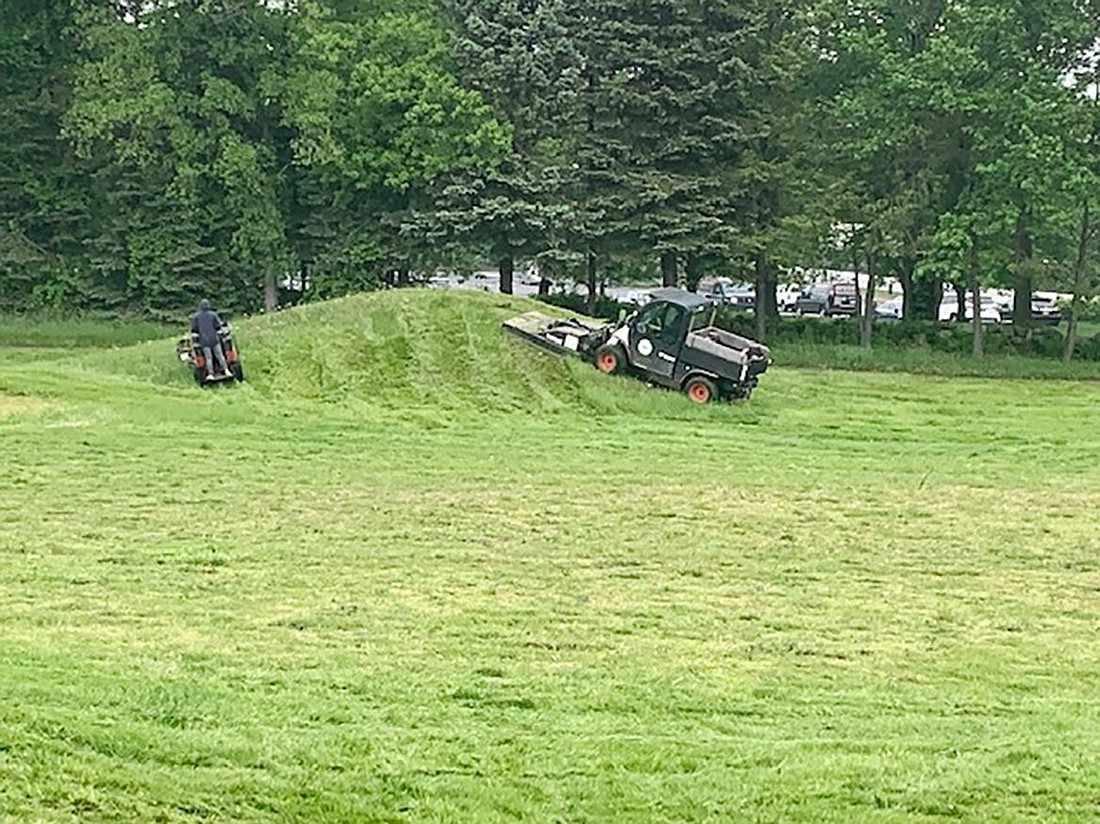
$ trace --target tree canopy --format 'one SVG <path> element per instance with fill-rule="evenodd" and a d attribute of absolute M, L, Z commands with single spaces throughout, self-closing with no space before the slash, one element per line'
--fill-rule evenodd
<path fill-rule="evenodd" d="M 706 273 L 756 281 L 763 335 L 781 270 L 814 265 L 841 236 L 847 261 L 876 278 L 892 275 L 904 286 L 906 315 L 932 317 L 943 289 L 1016 288 L 1016 324 L 1027 328 L 1031 289 L 1048 286 L 1091 295 L 1096 285 L 1100 166 L 1096 123 L 1100 5 L 1094 0 L 590 0 L 355 0 L 57 3 L 1 0 L 0 95 L 8 115 L 0 125 L 0 310 L 59 308 L 130 310 L 174 317 L 201 295 L 241 312 L 399 282 L 440 267 L 498 265 L 506 291 L 519 261 L 597 284 L 611 274 L 648 273 L 693 287 Z"/>

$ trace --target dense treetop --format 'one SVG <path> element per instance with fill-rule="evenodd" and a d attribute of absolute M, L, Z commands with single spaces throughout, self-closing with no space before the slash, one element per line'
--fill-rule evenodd
<path fill-rule="evenodd" d="M 0 0 L 0 92 L 6 116 L 0 123 L 0 310 L 97 309 L 177 316 L 201 293 L 236 312 L 408 281 L 441 267 L 499 266 L 506 289 L 518 262 L 535 263 L 548 275 L 588 280 L 655 275 L 690 286 L 709 273 L 756 280 L 762 334 L 783 269 L 839 262 L 903 283 L 909 315 L 931 317 L 942 290 L 998 285 L 1016 288 L 1022 329 L 1034 287 L 1094 294 L 1098 267 L 1100 3 L 1088 0 L 416 0 L 52 2 Z"/>

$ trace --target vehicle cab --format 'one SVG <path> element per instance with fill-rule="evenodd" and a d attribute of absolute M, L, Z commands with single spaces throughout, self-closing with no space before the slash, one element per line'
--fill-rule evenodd
<path fill-rule="evenodd" d="M 604 371 L 616 371 L 620 368 L 619 355 L 631 371 L 662 385 L 686 391 L 693 400 L 747 397 L 768 365 L 770 352 L 765 345 L 714 326 L 715 302 L 705 297 L 679 289 L 667 288 L 654 291 L 651 302 L 632 314 L 613 332 L 597 354 L 596 365 Z"/>

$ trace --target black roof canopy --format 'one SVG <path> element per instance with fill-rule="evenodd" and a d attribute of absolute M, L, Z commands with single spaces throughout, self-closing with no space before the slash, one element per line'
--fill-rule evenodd
<path fill-rule="evenodd" d="M 662 287 L 651 292 L 651 299 L 669 302 L 683 307 L 692 312 L 714 305 L 714 301 L 696 293 L 673 287 Z"/>

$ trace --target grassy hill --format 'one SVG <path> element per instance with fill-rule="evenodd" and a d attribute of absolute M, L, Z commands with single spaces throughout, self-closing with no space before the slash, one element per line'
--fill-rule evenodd
<path fill-rule="evenodd" d="M 630 412 L 646 415 L 753 416 L 750 411 L 732 412 L 736 407 L 688 412 L 689 404 L 671 392 L 657 391 L 629 378 L 607 379 L 585 363 L 549 354 L 502 333 L 502 320 L 532 308 L 549 313 L 565 312 L 530 300 L 470 291 L 394 290 L 360 295 L 239 320 L 233 324 L 247 374 L 246 395 L 270 400 L 318 402 L 361 408 L 364 414 L 416 409 L 448 416 L 455 414 L 584 411 L 592 414 Z M 174 341 L 159 339 L 117 349 L 78 352 L 62 360 L 62 370 L 109 382 L 122 378 L 156 385 L 193 399 L 193 380 L 174 357 Z"/>
<path fill-rule="evenodd" d="M 1100 791 L 1096 594 L 1100 589 L 1100 388 L 1093 384 L 770 369 L 750 403 L 697 408 L 682 397 L 548 355 L 502 335 L 500 320 L 528 304 L 498 296 L 421 291 L 357 297 L 236 323 L 249 382 L 203 391 L 174 359 L 170 338 L 114 350 L 0 356 L 0 698 L 0 821 L 932 821 L 1092 821 Z"/>

